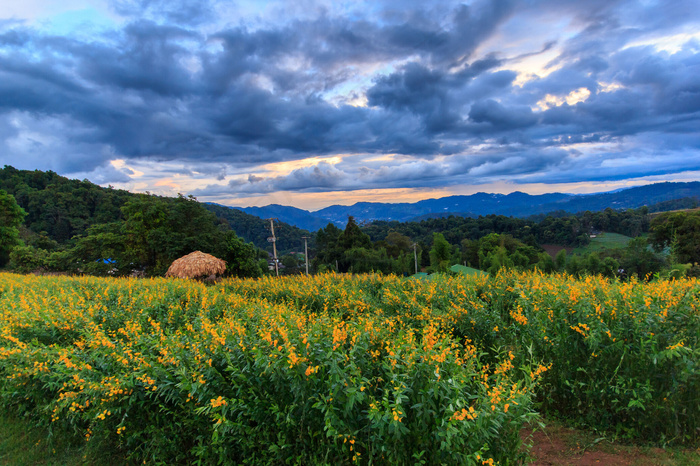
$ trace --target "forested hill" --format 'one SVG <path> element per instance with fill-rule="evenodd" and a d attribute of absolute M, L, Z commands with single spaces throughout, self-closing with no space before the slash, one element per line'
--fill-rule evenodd
<path fill-rule="evenodd" d="M 267 239 L 270 235 L 270 221 L 257 216 L 246 213 L 238 209 L 211 203 L 204 203 L 205 208 L 214 213 L 218 218 L 226 221 L 232 226 L 238 235 L 261 249 L 272 251 L 271 243 Z M 284 222 L 275 221 L 275 235 L 277 239 L 277 248 L 279 254 L 294 251 L 302 252 L 304 248 L 303 236 L 310 237 L 308 246 L 313 247 L 315 241 L 310 232 Z"/>
<path fill-rule="evenodd" d="M 14 196 L 17 203 L 28 213 L 23 224 L 31 231 L 38 234 L 44 232 L 48 238 L 62 244 L 69 242 L 72 237 L 85 234 L 88 228 L 93 225 L 114 222 L 123 219 L 120 208 L 134 195 L 127 191 L 101 187 L 86 180 L 72 180 L 61 176 L 53 172 L 18 170 L 10 166 L 0 169 L 0 188 Z"/>
<path fill-rule="evenodd" d="M 12 195 L 27 214 L 24 223 L 24 236 L 35 235 L 33 242 L 55 242 L 61 245 L 71 243 L 74 237 L 84 236 L 91 226 L 110 223 L 124 220 L 121 207 L 138 195 L 124 190 L 102 187 L 87 180 L 72 180 L 50 171 L 38 171 L 18 170 L 10 165 L 0 169 L 0 188 Z M 271 245 L 267 242 L 269 223 L 259 218 L 234 209 L 204 204 L 207 209 L 216 214 L 220 222 L 227 224 L 246 242 L 251 242 L 262 249 L 271 250 Z M 309 233 L 281 222 L 277 222 L 275 227 L 278 238 L 278 247 L 283 251 L 297 249 L 303 235 Z M 167 201 L 174 198 L 162 198 Z"/>

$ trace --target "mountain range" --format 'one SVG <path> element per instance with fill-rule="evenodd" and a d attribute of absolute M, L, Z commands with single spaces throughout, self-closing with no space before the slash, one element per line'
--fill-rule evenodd
<path fill-rule="evenodd" d="M 517 217 L 525 217 L 557 211 L 574 213 L 588 210 L 597 211 L 609 208 L 618 210 L 652 205 L 661 202 L 690 197 L 700 197 L 700 182 L 664 182 L 608 192 L 581 195 L 577 194 L 555 193 L 532 195 L 521 192 L 506 194 L 477 193 L 472 195 L 460 195 L 424 200 L 413 203 L 383 203 L 361 202 L 349 206 L 333 205 L 313 212 L 289 206 L 274 204 L 263 207 L 234 208 L 261 218 L 275 217 L 284 222 L 314 232 L 330 223 L 340 226 L 346 225 L 348 216 L 353 216 L 357 222 L 363 223 L 375 220 L 419 221 L 424 219 L 452 215 L 470 217 L 493 214 Z"/>

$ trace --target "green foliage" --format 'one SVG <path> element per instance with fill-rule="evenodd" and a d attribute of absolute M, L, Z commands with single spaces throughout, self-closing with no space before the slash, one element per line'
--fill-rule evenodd
<path fill-rule="evenodd" d="M 261 276 L 266 267 L 261 268 L 259 252 L 254 247 L 231 238 L 230 220 L 240 220 L 242 229 L 251 218 L 264 223 L 264 221 L 243 213 L 241 218 L 218 218 L 192 197 L 167 198 L 99 187 L 87 181 L 69 180 L 52 172 L 24 171 L 7 166 L 0 170 L 0 186 L 16 194 L 19 205 L 25 206 L 28 213 L 26 219 L 27 229 L 21 233 L 30 248 L 17 253 L 16 269 L 28 271 L 36 268 L 99 275 L 115 275 L 128 274 L 135 270 L 145 270 L 148 275 L 163 274 L 172 261 L 195 250 L 200 250 L 226 259 L 229 263 L 229 273 L 238 276 Z M 0 192 L 0 267 L 9 259 L 9 249 L 18 244 L 16 232 L 17 222 L 11 223 L 8 216 L 23 212 L 16 204 L 11 213 L 9 197 Z M 288 235 L 283 224 L 279 226 L 283 244 Z M 264 229 L 260 236 L 264 242 L 267 235 Z M 5 207 L 7 219 L 1 218 Z"/>
<path fill-rule="evenodd" d="M 431 267 L 434 271 L 441 272 L 446 272 L 449 268 L 452 249 L 450 245 L 441 233 L 434 233 L 433 238 L 433 245 L 430 251 L 430 259 Z"/>
<path fill-rule="evenodd" d="M 317 254 L 313 261 L 314 269 L 319 270 L 321 266 L 337 271 L 336 267 L 336 263 L 343 259 L 343 250 L 339 243 L 339 239 L 344 232 L 330 222 L 326 227 L 319 230 L 316 234 L 316 242 L 318 250 Z"/>
<path fill-rule="evenodd" d="M 21 273 L 28 273 L 36 271 L 40 271 L 47 268 L 48 252 L 44 250 L 36 248 L 32 246 L 16 246 L 10 254 L 10 267 L 14 270 Z"/>
<path fill-rule="evenodd" d="M 113 222 L 121 219 L 120 207 L 133 195 L 126 191 L 100 187 L 88 181 L 70 180 L 51 172 L 18 170 L 10 166 L 5 166 L 0 172 L 0 188 L 14 195 L 18 204 L 28 213 L 25 222 L 29 229 L 37 234 L 45 233 L 47 237 L 64 245 L 69 244 L 73 236 L 84 235 L 89 227 L 96 224 Z"/>
<path fill-rule="evenodd" d="M 71 437 L 69 432 L 52 432 L 44 426 L 36 427 L 32 422 L 31 418 L 20 416 L 10 416 L 5 413 L 0 413 L 0 464 L 11 466 L 45 465 L 100 466 L 109 466 L 125 462 L 117 453 L 103 444 L 90 443 L 86 444 Z"/>
<path fill-rule="evenodd" d="M 17 204 L 14 197 L 5 191 L 0 189 L 0 267 L 5 265 L 9 257 L 10 251 L 21 243 L 18 228 L 23 221 L 26 214 L 24 210 Z"/>
<path fill-rule="evenodd" d="M 670 248 L 676 262 L 693 264 L 700 263 L 700 212 L 683 212 L 663 214 L 658 216 L 652 221 L 650 241 L 657 250 L 661 250 L 666 247 Z"/>
<path fill-rule="evenodd" d="M 362 247 L 356 247 L 345 251 L 343 263 L 350 264 L 347 272 L 356 273 L 367 273 L 374 272 L 391 273 L 391 260 L 387 255 L 385 249 L 369 249 Z"/>
<path fill-rule="evenodd" d="M 224 252 L 221 258 L 227 262 L 227 274 L 236 277 L 248 277 L 255 278 L 263 276 L 267 271 L 266 253 L 260 251 L 251 243 L 246 243 L 232 232 L 227 232 L 224 244 Z"/>
<path fill-rule="evenodd" d="M 368 235 L 363 232 L 357 224 L 352 216 L 349 216 L 347 224 L 345 229 L 338 239 L 338 246 L 344 250 L 349 250 L 355 248 L 371 248 L 372 244 Z"/>
<path fill-rule="evenodd" d="M 531 364 L 515 368 L 514 354 L 497 350 L 485 365 L 486 355 L 441 327 L 442 313 L 455 313 L 447 303 L 463 293 L 474 299 L 474 292 L 455 282 L 420 283 L 370 275 L 359 279 L 333 276 L 287 279 L 231 280 L 212 287 L 175 280 L 139 280 L 10 278 L 12 286 L 0 295 L 0 307 L 17 300 L 22 312 L 0 315 L 13 347 L 0 356 L 0 402 L 8 411 L 28 410 L 51 421 L 49 428 L 77 434 L 118 448 L 128 462 L 173 463 L 299 464 L 356 463 L 411 464 L 417 462 L 448 464 L 478 464 L 489 458 L 505 464 L 522 461 L 519 432 L 524 422 L 535 417 L 530 401 L 537 378 L 530 377 Z M 413 318 L 411 313 L 396 313 L 402 304 L 392 297 L 415 291 L 422 306 L 435 296 L 436 318 Z M 50 288 L 50 305 L 41 299 Z"/>
<path fill-rule="evenodd" d="M 565 249 L 561 249 L 556 255 L 554 261 L 556 270 L 561 271 L 565 270 L 567 259 L 567 253 Z"/>
<path fill-rule="evenodd" d="M 642 237 L 638 237 L 629 241 L 627 248 L 625 248 L 623 255 L 620 261 L 620 265 L 628 276 L 636 276 L 640 279 L 648 279 L 654 274 L 660 272 L 664 265 L 664 261 L 660 256 L 656 254 L 648 247 L 648 243 L 646 239 Z"/>

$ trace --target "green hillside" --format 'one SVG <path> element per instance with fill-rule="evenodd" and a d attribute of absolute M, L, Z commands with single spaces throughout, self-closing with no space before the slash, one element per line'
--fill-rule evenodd
<path fill-rule="evenodd" d="M 460 273 L 466 275 L 473 275 L 477 276 L 484 275 L 488 275 L 488 273 L 481 270 L 476 269 L 457 264 L 450 267 L 451 272 Z"/>
<path fill-rule="evenodd" d="M 573 253 L 582 255 L 594 252 L 600 252 L 604 250 L 615 249 L 621 249 L 626 247 L 632 238 L 628 236 L 616 233 L 605 232 L 592 236 L 588 245 L 574 249 Z"/>

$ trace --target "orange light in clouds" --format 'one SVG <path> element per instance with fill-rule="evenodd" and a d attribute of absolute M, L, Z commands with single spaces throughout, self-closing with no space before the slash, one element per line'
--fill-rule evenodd
<path fill-rule="evenodd" d="M 261 176 L 281 176 L 286 175 L 297 169 L 314 166 L 322 162 L 325 162 L 332 165 L 339 164 L 342 160 L 342 156 L 333 156 L 331 157 L 311 157 L 302 159 L 266 164 L 256 168 L 255 174 Z"/>
<path fill-rule="evenodd" d="M 172 189 L 176 191 L 182 191 L 183 186 L 170 179 L 162 179 L 155 182 L 154 186 L 159 187 L 167 187 Z"/>

